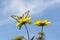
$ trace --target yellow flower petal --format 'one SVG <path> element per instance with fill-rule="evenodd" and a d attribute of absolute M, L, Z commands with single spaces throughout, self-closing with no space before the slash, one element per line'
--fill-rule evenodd
<path fill-rule="evenodd" d="M 18 20 L 20 21 L 15 25 L 19 27 L 20 30 L 22 26 L 24 24 L 32 24 L 32 22 L 28 21 L 32 18 L 30 17 L 28 18 Z"/>
<path fill-rule="evenodd" d="M 28 21 L 32 18 L 30 16 L 29 18 L 27 18 L 23 21 Z"/>
<path fill-rule="evenodd" d="M 16 26 L 19 27 L 20 30 L 22 28 L 22 24 L 21 23 L 17 23 Z"/>
<path fill-rule="evenodd" d="M 32 22 L 27 22 L 27 24 L 32 24 Z"/>
<path fill-rule="evenodd" d="M 49 20 L 38 20 L 33 24 L 36 26 L 49 26 L 50 24 L 51 23 L 47 21 Z"/>
<path fill-rule="evenodd" d="M 23 21 L 23 19 L 20 19 L 19 22 L 22 23 Z"/>
<path fill-rule="evenodd" d="M 43 20 L 43 22 L 48 22 L 48 20 Z"/>
<path fill-rule="evenodd" d="M 17 23 L 16 26 L 21 26 L 23 24 Z"/>
<path fill-rule="evenodd" d="M 52 22 L 49 22 L 45 23 L 45 26 L 49 26 L 51 23 Z"/>
<path fill-rule="evenodd" d="M 40 26 L 41 21 L 39 20 L 38 19 L 35 23 L 34 22 L 35 26 Z"/>

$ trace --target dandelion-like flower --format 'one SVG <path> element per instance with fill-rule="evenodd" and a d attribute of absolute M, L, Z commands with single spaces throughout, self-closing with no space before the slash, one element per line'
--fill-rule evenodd
<path fill-rule="evenodd" d="M 43 26 L 47 26 L 46 27 L 50 25 L 51 22 L 47 21 L 49 20 L 38 20 L 36 21 L 35 21 L 34 25 L 37 26 L 41 26 L 41 32 L 39 34 L 40 36 L 36 39 L 39 40 L 44 40 L 44 35 L 45 35 L 43 31 Z"/>
<path fill-rule="evenodd" d="M 24 40 L 24 36 L 21 36 L 17 37 L 11 40 Z"/>
<path fill-rule="evenodd" d="M 49 20 L 38 20 L 33 24 L 36 26 L 46 26 L 46 27 L 50 25 L 48 24 L 52 23 L 47 21 Z"/>
<path fill-rule="evenodd" d="M 23 19 L 19 19 L 21 20 L 15 25 L 19 27 L 20 30 L 22 26 L 24 24 L 32 24 L 32 22 L 30 22 L 31 17 Z"/>

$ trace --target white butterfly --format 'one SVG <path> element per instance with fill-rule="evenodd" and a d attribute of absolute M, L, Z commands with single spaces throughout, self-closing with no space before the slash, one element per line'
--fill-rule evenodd
<path fill-rule="evenodd" d="M 25 19 L 28 15 L 30 11 L 28 11 L 30 10 L 26 11 L 23 15 L 19 17 L 20 16 L 12 15 L 11 17 L 18 21 L 18 23 L 20 19 Z"/>

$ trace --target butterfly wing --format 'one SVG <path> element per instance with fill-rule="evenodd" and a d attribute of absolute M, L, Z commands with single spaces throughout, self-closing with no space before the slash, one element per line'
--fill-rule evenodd
<path fill-rule="evenodd" d="M 30 11 L 29 10 L 27 11 L 22 15 L 22 19 L 24 19 L 28 16 Z"/>
<path fill-rule="evenodd" d="M 11 17 L 16 20 L 17 20 L 18 22 L 20 17 L 13 15 Z"/>
<path fill-rule="evenodd" d="M 19 17 L 20 16 L 12 15 L 11 17 L 19 22 L 20 19 L 25 19 L 28 15 L 30 11 L 28 11 L 30 10 L 26 11 L 23 15 Z"/>

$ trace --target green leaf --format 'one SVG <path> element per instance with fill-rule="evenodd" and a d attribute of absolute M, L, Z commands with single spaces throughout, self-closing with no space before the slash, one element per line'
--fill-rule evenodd
<path fill-rule="evenodd" d="M 30 39 L 32 40 L 36 37 L 34 36 Z"/>

